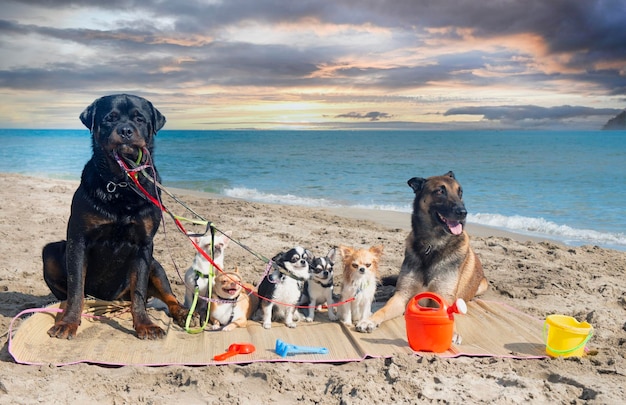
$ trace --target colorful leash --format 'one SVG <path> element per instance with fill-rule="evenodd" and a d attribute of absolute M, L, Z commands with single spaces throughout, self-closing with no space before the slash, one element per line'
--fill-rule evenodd
<path fill-rule="evenodd" d="M 215 227 L 212 223 L 201 216 L 170 192 L 156 180 L 155 176 L 151 176 L 144 170 L 150 166 L 146 164 L 139 166 L 145 152 L 148 161 L 151 159 L 148 149 L 143 148 L 143 153 L 140 151 L 137 162 L 133 162 L 138 167 L 130 168 L 116 153 L 115 158 L 120 166 L 126 173 L 140 192 L 163 212 L 168 214 L 173 220 L 180 232 L 187 236 L 189 240 L 195 248 L 210 264 L 209 283 L 207 290 L 208 296 L 208 308 L 210 305 L 210 299 L 212 291 L 212 286 L 215 275 L 214 268 L 223 273 L 223 269 L 214 262 L 212 258 L 190 237 L 198 234 L 188 234 L 181 222 L 183 221 L 199 225 L 205 225 L 207 229 L 205 233 L 210 229 L 212 233 L 212 239 L 215 231 L 218 231 L 227 237 L 236 244 L 269 266 L 276 266 L 273 262 L 264 256 L 252 250 L 238 241 L 231 238 L 223 232 Z M 199 219 L 190 219 L 180 216 L 174 214 L 167 209 L 158 198 L 158 192 L 156 197 L 150 194 L 140 183 L 138 177 L 139 172 L 158 188 L 172 198 Z M 300 306 L 273 300 L 259 295 L 255 292 L 239 283 L 239 285 L 246 291 L 253 294 L 259 298 L 273 303 L 278 305 L 291 306 L 301 309 L 311 308 L 308 306 Z M 190 310 L 190 315 L 186 318 L 185 330 L 189 333 L 201 333 L 206 324 L 196 329 L 188 328 L 194 311 Z M 328 308 L 341 306 L 356 299 L 352 297 L 343 301 L 325 305 Z M 199 294 L 194 294 L 192 306 L 194 309 L 197 304 Z M 207 310 L 207 315 L 206 322 L 208 322 L 209 310 Z"/>
<path fill-rule="evenodd" d="M 208 299 L 212 293 L 212 288 L 215 275 L 215 267 L 220 271 L 224 271 L 213 261 L 214 251 L 214 239 L 215 227 L 207 220 L 201 217 L 192 210 L 189 210 L 202 219 L 200 220 L 190 220 L 175 215 L 166 208 L 158 198 L 158 192 L 156 197 L 148 192 L 139 181 L 138 174 L 140 172 L 158 187 L 158 182 L 150 176 L 145 171 L 148 165 L 140 165 L 144 152 L 150 161 L 149 152 L 144 148 L 139 150 L 138 159 L 134 163 L 138 166 L 135 168 L 131 168 L 121 159 L 117 153 L 115 155 L 117 162 L 140 192 L 164 213 L 170 215 L 180 232 L 186 235 L 197 251 L 209 262 L 210 267 L 207 291 L 207 311 L 204 323 L 200 328 L 190 328 L 190 324 L 196 307 L 199 296 L 199 289 L 196 284 L 193 302 L 185 323 L 185 330 L 189 333 L 200 333 L 209 322 L 210 302 Z M 210 229 L 211 233 L 211 255 L 208 254 L 190 237 L 194 234 L 188 234 L 182 224 L 182 220 L 207 226 L 206 234 Z"/>

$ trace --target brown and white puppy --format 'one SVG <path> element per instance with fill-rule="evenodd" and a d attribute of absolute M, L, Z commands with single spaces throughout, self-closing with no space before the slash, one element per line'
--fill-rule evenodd
<path fill-rule="evenodd" d="M 347 325 L 351 325 L 355 322 L 361 322 L 367 320 L 371 315 L 371 309 L 375 294 L 378 281 L 378 264 L 383 252 L 383 245 L 370 247 L 369 249 L 357 249 L 350 247 L 341 246 L 339 247 L 343 260 L 343 278 L 341 296 L 341 301 L 346 301 L 353 298 L 353 300 L 344 304 L 339 307 L 339 317 L 342 322 Z"/>
<path fill-rule="evenodd" d="M 406 241 L 405 256 L 397 280 L 395 293 L 386 304 L 369 318 L 358 323 L 356 329 L 361 332 L 371 332 L 383 322 L 402 315 L 409 300 L 418 293 L 427 291 L 437 293 L 450 303 L 459 298 L 469 301 L 475 296 L 485 292 L 488 287 L 480 260 L 471 248 L 468 236 L 464 229 L 467 212 L 462 197 L 462 188 L 451 171 L 444 175 L 425 178 L 411 178 L 408 183 L 415 193 L 412 217 L 412 230 Z"/>
<path fill-rule="evenodd" d="M 216 276 L 212 292 L 210 306 L 210 316 L 209 321 L 212 329 L 217 330 L 230 331 L 238 327 L 244 328 L 258 305 L 258 299 L 255 295 L 250 293 L 255 289 L 253 285 L 243 282 L 237 268 L 234 272 L 228 272 L 220 273 Z"/>

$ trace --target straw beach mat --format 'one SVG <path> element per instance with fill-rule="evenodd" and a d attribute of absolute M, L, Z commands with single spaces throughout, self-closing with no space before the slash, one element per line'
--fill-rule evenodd
<path fill-rule="evenodd" d="M 45 364 L 60 366 L 83 362 L 106 365 L 140 365 L 151 366 L 174 365 L 207 365 L 237 363 L 293 361 L 298 362 L 340 362 L 361 361 L 369 357 L 390 357 L 400 354 L 422 353 L 412 351 L 407 342 L 404 316 L 385 322 L 372 333 L 360 333 L 337 322 L 330 322 L 325 313 L 317 313 L 313 323 L 299 322 L 297 327 L 292 329 L 275 322 L 270 330 L 264 330 L 259 322 L 250 321 L 247 328 L 239 328 L 229 332 L 207 331 L 196 334 L 188 334 L 161 311 L 150 309 L 149 313 L 153 320 L 168 333 L 162 340 L 141 340 L 136 337 L 127 305 L 100 301 L 86 301 L 84 315 L 76 337 L 71 340 L 49 338 L 47 331 L 60 311 L 59 304 L 36 310 L 26 310 L 14 318 L 9 331 L 9 351 L 17 363 L 40 365 Z M 468 314 L 455 316 L 456 328 L 463 338 L 462 345 L 454 345 L 446 352 L 437 355 L 444 357 L 469 356 L 487 356 L 525 358 L 546 358 L 542 335 L 543 321 L 531 317 L 509 306 L 495 302 L 476 300 L 468 304 Z M 282 357 L 274 351 L 277 338 L 289 344 L 327 348 L 328 354 L 299 354 Z M 253 353 L 236 355 L 222 362 L 214 361 L 213 357 L 226 351 L 232 343 L 252 343 L 256 349 Z"/>

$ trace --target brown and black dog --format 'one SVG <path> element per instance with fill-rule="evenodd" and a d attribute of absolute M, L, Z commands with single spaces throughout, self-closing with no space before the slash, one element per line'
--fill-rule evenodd
<path fill-rule="evenodd" d="M 165 117 L 146 99 L 134 95 L 119 94 L 98 98 L 79 115 L 82 122 L 92 133 L 92 158 L 85 164 L 80 184 L 73 197 L 67 229 L 67 240 L 50 243 L 42 251 L 44 279 L 54 295 L 60 300 L 67 300 L 65 311 L 48 332 L 51 337 L 72 339 L 76 335 L 86 294 L 104 300 L 130 300 L 134 327 L 140 339 L 162 338 L 166 333 L 150 320 L 146 311 L 147 297 L 154 296 L 166 304 L 170 314 L 177 323 L 183 324 L 188 312 L 179 303 L 173 294 L 166 274 L 160 263 L 153 258 L 153 238 L 157 231 L 161 218 L 160 209 L 138 192 L 115 158 L 153 164 L 144 153 L 140 160 L 140 151 L 146 149 L 152 155 L 155 135 L 165 124 Z M 155 198 L 160 191 L 146 177 L 139 175 L 140 183 Z M 147 170 L 159 181 L 157 170 L 152 166 Z"/>
<path fill-rule="evenodd" d="M 481 262 L 470 246 L 468 236 L 464 229 L 467 212 L 462 199 L 462 188 L 451 171 L 444 175 L 427 178 L 411 178 L 408 183 L 415 193 L 412 217 L 412 231 L 407 238 L 404 259 L 397 280 L 395 293 L 386 304 L 369 318 L 358 323 L 356 329 L 361 332 L 371 332 L 383 322 L 402 315 L 410 299 L 418 293 L 427 291 L 437 293 L 450 303 L 459 298 L 469 301 L 473 297 L 486 291 L 488 284 L 484 276 Z"/>

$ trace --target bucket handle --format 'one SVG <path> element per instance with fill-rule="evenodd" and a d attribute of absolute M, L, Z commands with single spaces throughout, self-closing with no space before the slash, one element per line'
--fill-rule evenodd
<path fill-rule="evenodd" d="M 551 352 L 559 354 L 567 354 L 575 351 L 586 345 L 586 344 L 593 335 L 593 329 L 590 330 L 590 331 L 584 340 L 584 341 L 579 344 L 575 347 L 570 349 L 560 350 L 554 349 L 547 344 L 547 329 L 548 327 L 547 322 L 544 322 L 543 333 L 543 338 L 545 342 L 546 346 Z"/>

